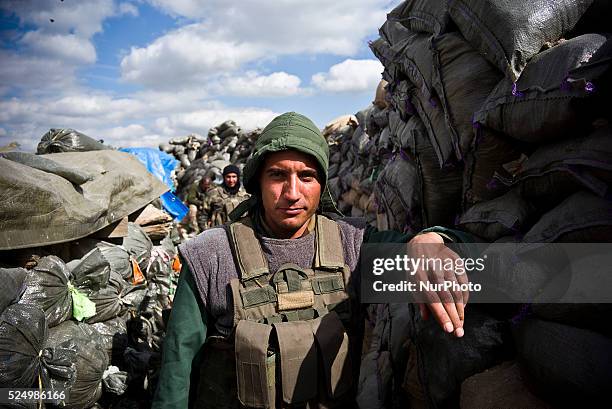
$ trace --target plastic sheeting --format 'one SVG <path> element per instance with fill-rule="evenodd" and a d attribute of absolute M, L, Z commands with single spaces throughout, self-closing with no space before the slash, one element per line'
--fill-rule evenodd
<path fill-rule="evenodd" d="M 141 163 L 143 163 L 150 172 L 174 191 L 175 187 L 171 174 L 175 169 L 179 162 L 172 156 L 162 151 L 151 148 L 121 148 L 120 151 L 126 152 L 136 156 Z M 162 205 L 166 211 L 170 214 L 177 220 L 182 220 L 188 212 L 188 208 L 171 192 L 165 192 L 161 197 Z"/>
<path fill-rule="evenodd" d="M 100 151 L 50 154 L 43 156 L 63 166 L 77 168 L 94 175 L 94 179 L 82 184 L 78 188 L 65 178 L 0 157 L 0 189 L 3 193 L 3 197 L 12 199 L 0 201 L 0 250 L 5 250 L 55 244 L 75 240 L 95 232 L 142 208 L 169 189 L 151 174 L 130 154 L 109 150 Z"/>

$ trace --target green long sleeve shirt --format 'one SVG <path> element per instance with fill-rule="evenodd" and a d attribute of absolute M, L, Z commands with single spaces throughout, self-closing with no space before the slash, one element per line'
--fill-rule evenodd
<path fill-rule="evenodd" d="M 187 266 L 186 262 L 182 262 L 183 267 L 179 280 L 172 310 L 164 342 L 161 371 L 152 407 L 154 409 L 186 409 L 192 407 L 197 390 L 201 354 L 207 334 L 208 315 L 200 299 L 192 273 Z M 364 243 L 402 243 L 407 242 L 414 236 L 393 231 L 380 231 L 368 226 L 364 234 Z M 464 243 L 474 242 L 473 237 L 466 233 L 440 227 L 433 227 L 422 231 L 441 233 L 445 240 Z"/>

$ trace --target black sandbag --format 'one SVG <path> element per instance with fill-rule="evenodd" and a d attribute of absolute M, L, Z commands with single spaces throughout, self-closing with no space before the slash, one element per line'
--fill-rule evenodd
<path fill-rule="evenodd" d="M 554 43 L 572 31 L 590 5 L 595 2 L 607 1 L 579 0 L 564 0 L 551 2 L 544 0 L 533 1 L 529 0 L 454 0 L 449 3 L 449 11 L 451 18 L 456 24 L 463 36 L 486 58 L 503 72 L 512 81 L 516 81 L 529 61 L 546 45 Z"/>
<path fill-rule="evenodd" d="M 546 251 L 536 244 L 533 250 L 524 245 L 516 245 L 521 238 L 516 235 L 503 237 L 490 244 L 482 254 L 486 254 L 488 259 L 487 270 L 475 277 L 487 291 L 487 301 L 493 300 L 500 303 L 521 303 L 532 302 L 543 290 L 554 276 L 562 271 L 568 261 L 564 255 L 557 255 L 554 250 Z M 474 292 L 472 296 L 477 303 L 479 294 Z"/>
<path fill-rule="evenodd" d="M 19 301 L 26 288 L 25 280 L 28 272 L 22 268 L 0 268 L 0 282 L 3 283 L 0 287 L 0 315 L 4 310 L 4 309 L 10 305 Z"/>
<path fill-rule="evenodd" d="M 58 175 L 77 185 L 80 185 L 88 181 L 92 180 L 94 176 L 76 168 L 69 168 L 43 156 L 22 152 L 7 152 L 0 155 L 1 156 L 12 161 L 20 163 L 39 170 Z"/>
<path fill-rule="evenodd" d="M 534 243 L 564 242 L 577 243 L 612 242 L 612 201 L 604 199 L 585 191 L 581 191 L 572 195 L 541 217 L 539 221 L 523 236 L 523 242 Z"/>
<path fill-rule="evenodd" d="M 465 335 L 461 338 L 457 338 L 453 335 L 444 333 L 434 318 L 425 321 L 420 318 L 416 305 L 412 304 L 415 329 L 413 340 L 416 346 L 419 377 L 424 389 L 428 406 L 436 408 L 451 407 L 457 407 L 459 400 L 459 395 L 461 384 L 467 378 L 508 358 L 510 350 L 508 328 L 506 323 L 491 317 L 474 306 L 467 311 L 464 326 Z"/>
<path fill-rule="evenodd" d="M 130 280 L 132 277 L 132 267 L 129 258 L 129 253 L 122 247 L 109 243 L 101 241 L 96 246 L 101 252 L 103 257 L 109 264 L 111 273 L 114 272 L 118 273 L 126 280 Z"/>
<path fill-rule="evenodd" d="M 609 194 L 609 187 L 612 182 L 612 166 L 609 161 L 612 153 L 612 132 L 609 127 L 598 129 L 590 135 L 543 146 L 534 152 L 521 166 L 514 176 L 509 178 L 497 177 L 504 183 L 519 186 L 523 196 L 543 209 L 547 209 L 553 204 L 558 203 L 571 194 L 583 189 L 587 189 L 596 194 L 603 197 Z"/>
<path fill-rule="evenodd" d="M 528 64 L 515 85 L 508 79 L 503 79 L 494 89 L 474 116 L 476 121 L 513 138 L 528 142 L 547 142 L 581 135 L 590 125 L 588 118 L 579 118 L 574 107 L 574 100 L 592 97 L 593 91 L 586 78 L 581 81 L 567 81 L 569 71 L 580 66 L 584 62 L 606 42 L 606 37 L 598 34 L 587 34 L 563 42 L 556 46 L 537 55 Z"/>
<path fill-rule="evenodd" d="M 462 159 L 470 149 L 475 133 L 473 121 L 475 112 L 479 110 L 491 92 L 503 77 L 501 73 L 487 61 L 462 38 L 460 34 L 453 32 L 434 38 L 432 43 L 435 71 L 433 75 L 433 86 L 442 103 L 446 121 L 448 127 L 458 141 L 460 152 L 456 155 Z"/>
<path fill-rule="evenodd" d="M 76 287 L 87 294 L 94 291 L 107 287 L 110 276 L 110 266 L 108 262 L 104 257 L 100 248 L 94 248 L 79 260 L 74 262 L 74 266 L 71 270 L 71 280 Z"/>
<path fill-rule="evenodd" d="M 123 395 L 126 391 L 128 387 L 128 373 L 125 371 L 121 371 L 118 367 L 114 366 L 109 366 L 105 371 L 102 379 L 105 392 L 113 394 L 118 396 Z"/>
<path fill-rule="evenodd" d="M 554 277 L 535 299 L 531 307 L 534 316 L 544 319 L 581 328 L 589 329 L 612 337 L 612 330 L 609 326 L 609 317 L 612 312 L 612 277 L 609 273 L 609 255 L 599 253 L 605 248 L 590 244 L 582 247 L 584 251 L 587 247 L 595 253 L 579 257 L 573 257 L 568 265 Z"/>
<path fill-rule="evenodd" d="M 74 380 L 75 373 L 76 351 L 75 343 L 71 340 L 56 346 L 47 346 L 48 329 L 43 311 L 34 305 L 22 304 L 13 304 L 5 309 L 0 318 L 0 387 L 27 388 L 38 386 L 39 376 L 44 388 L 57 389 L 68 389 Z"/>
<path fill-rule="evenodd" d="M 462 154 L 458 137 L 447 124 L 442 103 L 436 95 L 428 97 L 415 89 L 410 93 L 410 99 L 412 106 L 414 106 L 427 131 L 429 138 L 437 157 L 440 168 L 456 166 L 462 159 Z"/>
<path fill-rule="evenodd" d="M 123 240 L 123 246 L 138 264 L 142 272 L 146 274 L 151 256 L 151 252 L 153 248 L 153 244 L 150 239 L 141 227 L 134 223 L 130 222 L 128 224 L 128 235 Z"/>
<path fill-rule="evenodd" d="M 519 234 L 535 210 L 527 201 L 520 196 L 519 192 L 515 189 L 495 199 L 477 204 L 469 208 L 460 218 L 457 225 L 460 229 L 468 232 L 490 242 L 497 240 L 504 236 Z"/>
<path fill-rule="evenodd" d="M 463 210 L 467 210 L 474 205 L 501 196 L 509 190 L 508 184 L 496 180 L 496 176 L 500 175 L 507 176 L 509 172 L 521 168 L 521 158 L 524 158 L 524 152 L 529 153 L 531 148 L 484 127 L 478 127 L 470 150 L 466 156 L 463 178 L 463 195 L 462 202 Z"/>
<path fill-rule="evenodd" d="M 389 126 L 391 126 L 391 116 L 394 111 L 399 114 L 401 119 L 404 121 L 408 121 L 409 117 L 417 113 L 415 108 L 410 101 L 410 96 L 415 86 L 410 81 L 404 80 L 398 80 L 397 82 L 388 84 L 387 88 L 390 101 L 389 101 L 392 108 L 389 114 Z"/>
<path fill-rule="evenodd" d="M 27 274 L 25 282 L 27 287 L 21 298 L 21 303 L 35 305 L 44 311 L 48 326 L 53 327 L 68 319 L 72 316 L 73 309 L 72 298 L 69 286 L 70 273 L 66 265 L 61 259 L 56 256 L 47 256 L 39 260 L 36 267 Z"/>
<path fill-rule="evenodd" d="M 125 336 L 127 333 L 126 317 L 120 316 L 107 321 L 91 324 L 91 327 L 97 331 L 100 337 L 100 341 L 110 357 L 113 349 L 113 339 L 118 337 Z"/>
<path fill-rule="evenodd" d="M 388 19 L 393 19 L 400 22 L 411 31 L 432 33 L 437 35 L 446 31 L 450 21 L 447 4 L 447 1 L 417 0 L 408 0 L 401 3 L 388 14 Z"/>
<path fill-rule="evenodd" d="M 112 149 L 100 142 L 84 134 L 72 129 L 55 129 L 51 128 L 42 138 L 37 147 L 37 154 L 55 153 L 64 152 L 83 152 L 88 151 Z"/>
<path fill-rule="evenodd" d="M 405 152 L 401 151 L 385 167 L 378 176 L 374 191 L 379 213 L 384 213 L 387 220 L 387 225 L 389 229 L 405 232 L 419 232 L 423 227 L 421 212 L 421 188 L 418 182 L 418 176 L 415 162 Z"/>
<path fill-rule="evenodd" d="M 412 145 L 410 150 L 416 155 L 417 168 L 419 181 L 421 187 L 422 219 L 425 227 L 438 226 L 448 226 L 453 224 L 456 216 L 460 213 L 460 209 L 462 186 L 462 170 L 460 166 L 440 168 L 436 154 L 429 139 L 424 125 L 418 116 L 412 116 L 408 122 L 405 130 L 414 136 L 407 138 Z"/>
<path fill-rule="evenodd" d="M 61 325 L 50 330 L 48 343 L 53 346 L 58 345 L 68 340 L 74 340 L 77 346 L 76 376 L 65 404 L 66 408 L 83 409 L 90 408 L 94 403 L 100 399 L 102 392 L 102 376 L 109 363 L 109 357 L 98 340 L 97 333 L 86 324 L 78 324 L 74 322 L 66 322 Z"/>
<path fill-rule="evenodd" d="M 563 407 L 581 407 L 598 406 L 608 400 L 609 389 L 612 384 L 612 339 L 592 331 L 536 319 L 527 319 L 513 327 L 513 335 L 518 355 L 518 360 L 529 384 L 542 396 L 556 405 Z"/>
<path fill-rule="evenodd" d="M 123 304 L 118 289 L 113 286 L 106 286 L 108 287 L 88 293 L 88 297 L 96 306 L 96 314 L 91 317 L 86 319 L 87 323 L 91 324 L 99 322 L 104 322 L 119 316 L 123 311 Z"/>

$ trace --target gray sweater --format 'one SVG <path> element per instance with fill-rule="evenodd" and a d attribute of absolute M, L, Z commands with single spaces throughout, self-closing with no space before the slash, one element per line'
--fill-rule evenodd
<path fill-rule="evenodd" d="M 179 248 L 180 253 L 187 264 L 193 275 L 202 303 L 214 321 L 215 330 L 222 335 L 229 335 L 233 326 L 233 306 L 229 283 L 231 279 L 239 277 L 231 250 L 226 225 L 205 231 L 194 239 L 182 244 Z M 312 268 L 314 257 L 314 231 L 297 239 L 278 239 L 262 237 L 260 241 L 271 272 L 276 271 L 282 264 L 292 262 L 303 268 Z M 337 220 L 340 228 L 345 260 L 352 273 L 357 270 L 361 246 L 365 229 L 365 223 L 363 219 L 344 218 Z"/>

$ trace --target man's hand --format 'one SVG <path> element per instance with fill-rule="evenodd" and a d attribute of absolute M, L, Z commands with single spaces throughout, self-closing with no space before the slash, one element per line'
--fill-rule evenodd
<path fill-rule="evenodd" d="M 424 320 L 428 318 L 430 311 L 443 329 L 449 333 L 454 332 L 455 336 L 462 337 L 464 333 L 463 327 L 465 306 L 469 297 L 469 291 L 447 291 L 443 289 L 439 291 L 423 291 L 419 293 L 426 298 L 426 303 L 418 304 Z M 448 259 L 454 261 L 460 258 L 456 253 L 444 245 L 444 240 L 440 235 L 432 232 L 417 235 L 407 243 L 408 254 L 412 257 L 427 260 L 441 260 L 443 263 L 430 263 L 438 265 L 432 267 L 450 265 L 443 262 Z M 466 273 L 459 275 L 452 270 L 438 269 L 427 269 L 422 264 L 411 279 L 419 286 L 419 282 L 435 284 L 441 284 L 445 281 L 454 281 L 460 284 L 468 284 L 468 279 Z"/>

